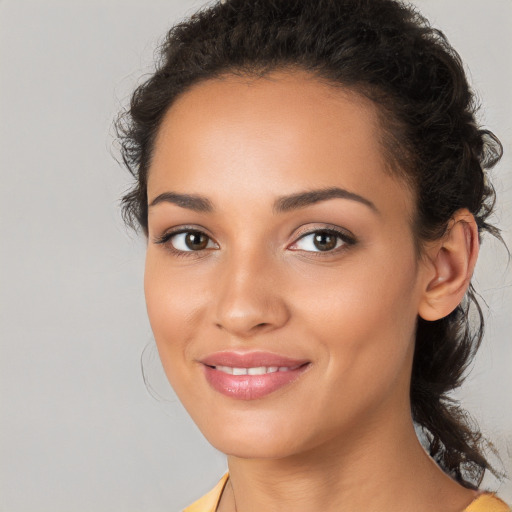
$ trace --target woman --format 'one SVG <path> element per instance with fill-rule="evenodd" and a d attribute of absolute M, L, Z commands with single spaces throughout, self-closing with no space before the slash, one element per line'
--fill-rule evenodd
<path fill-rule="evenodd" d="M 481 340 L 482 318 L 470 284 L 482 232 L 500 233 L 486 221 L 493 208 L 494 193 L 484 174 L 501 156 L 499 140 L 476 125 L 474 100 L 457 53 L 418 13 L 394 0 L 230 0 L 212 5 L 171 29 L 162 48 L 159 69 L 135 93 L 121 129 L 125 162 L 138 181 L 124 199 L 125 219 L 140 226 L 148 238 L 145 283 L 148 313 L 164 369 L 179 398 L 210 443 L 228 456 L 229 472 L 214 490 L 186 511 L 242 512 L 283 510 L 306 511 L 507 511 L 508 507 L 495 496 L 478 491 L 484 471 L 494 471 L 486 459 L 480 433 L 466 424 L 464 412 L 446 395 L 458 385 Z M 481 321 L 476 331 L 470 328 L 470 305 Z M 418 441 L 415 425 L 427 442 L 428 454 Z"/>

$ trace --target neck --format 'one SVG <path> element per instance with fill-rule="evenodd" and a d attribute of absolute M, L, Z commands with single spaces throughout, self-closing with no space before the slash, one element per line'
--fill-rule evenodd
<path fill-rule="evenodd" d="M 371 422 L 371 427 L 362 432 L 344 434 L 342 439 L 333 439 L 304 453 L 283 459 L 244 459 L 228 456 L 230 482 L 218 512 L 255 512 L 259 511 L 275 512 L 287 509 L 296 512 L 308 512 L 321 510 L 325 512 L 339 512 L 374 511 L 387 512 L 432 511 L 460 512 L 474 499 L 475 493 L 462 487 L 442 472 L 421 447 L 414 430 L 412 421 L 409 416 L 401 418 L 394 417 L 391 422 Z"/>

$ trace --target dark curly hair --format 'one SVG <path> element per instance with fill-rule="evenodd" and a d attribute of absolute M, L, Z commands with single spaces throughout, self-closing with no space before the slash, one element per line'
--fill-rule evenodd
<path fill-rule="evenodd" d="M 129 109 L 119 117 L 117 124 L 124 162 L 137 181 L 122 200 L 123 215 L 127 223 L 147 233 L 147 175 L 156 135 L 165 114 L 177 97 L 194 83 L 228 74 L 261 77 L 277 69 L 300 69 L 331 85 L 348 88 L 371 99 L 377 106 L 382 127 L 382 145 L 389 162 L 389 171 L 398 175 L 409 184 L 416 197 L 415 237 L 419 254 L 425 241 L 443 236 L 453 213 L 465 207 L 474 215 L 480 234 L 486 231 L 500 238 L 499 230 L 487 222 L 495 203 L 494 190 L 486 178 L 485 170 L 494 166 L 502 154 L 501 144 L 491 132 L 479 128 L 475 119 L 477 107 L 459 56 L 441 32 L 435 29 L 412 7 L 395 0 L 227 0 L 208 6 L 171 28 L 160 49 L 160 60 L 153 75 L 134 92 Z M 483 315 L 471 285 L 463 302 L 445 318 L 431 322 L 418 318 L 410 394 L 413 419 L 426 436 L 431 455 L 445 471 L 466 487 L 474 488 L 480 485 L 485 469 L 495 472 L 486 458 L 487 442 L 462 408 L 449 394 L 463 383 L 465 373 L 481 342 L 483 334 Z"/>

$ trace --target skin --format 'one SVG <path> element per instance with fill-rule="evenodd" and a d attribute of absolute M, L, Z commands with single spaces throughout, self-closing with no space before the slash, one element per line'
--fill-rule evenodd
<path fill-rule="evenodd" d="M 445 238 L 425 246 L 421 257 L 416 253 L 411 223 L 415 210 L 414 193 L 390 173 L 380 142 L 378 117 L 374 105 L 355 93 L 323 84 L 304 72 L 277 71 L 262 80 L 230 76 L 197 84 L 180 96 L 166 114 L 157 136 L 148 181 L 148 203 L 168 192 L 206 197 L 213 211 L 197 211 L 164 199 L 150 207 L 145 286 L 148 313 L 164 369 L 178 396 L 211 445 L 228 455 L 230 478 L 218 510 L 239 512 L 289 510 L 300 511 L 462 511 L 476 494 L 460 486 L 441 471 L 418 444 L 411 419 L 409 393 L 416 319 L 419 315 L 430 321 L 446 315 L 460 302 L 469 282 L 478 251 L 476 225 L 469 211 L 458 211 Z M 258 400 L 238 400 L 222 395 L 208 385 L 199 360 L 214 351 L 259 349 L 310 361 L 308 369 L 296 381 Z M 357 194 L 375 207 L 354 199 L 335 197 L 278 213 L 274 203 L 282 196 L 335 187 Z M 202 231 L 210 242 L 203 250 L 183 251 L 183 235 L 157 244 L 160 237 L 179 226 Z M 312 232 L 334 227 L 352 235 L 354 243 L 337 239 L 337 249 L 321 252 L 312 243 Z"/>

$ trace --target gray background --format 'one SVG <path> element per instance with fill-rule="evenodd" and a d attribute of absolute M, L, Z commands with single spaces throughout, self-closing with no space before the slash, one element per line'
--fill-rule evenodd
<path fill-rule="evenodd" d="M 168 389 L 151 343 L 151 332 L 145 314 L 142 285 L 144 241 L 125 231 L 119 216 L 118 199 L 130 183 L 128 175 L 114 160 L 111 121 L 140 77 L 148 72 L 157 41 L 174 21 L 201 5 L 202 1 L 120 0 L 0 0 L 0 241 L 1 247 L 0 282 L 0 510 L 4 512 L 171 511 L 180 509 L 214 484 L 226 468 L 224 457 L 208 446 Z M 494 174 L 499 196 L 498 223 L 512 248 L 512 73 L 511 50 L 512 4 L 511 0 L 419 0 L 414 2 L 444 31 L 461 54 L 483 102 L 482 121 L 499 135 L 508 154 Z M 489 308 L 485 345 L 460 396 L 500 451 L 506 468 L 512 471 L 512 277 L 505 250 L 492 240 L 485 240 L 475 281 Z M 149 346 L 144 355 L 158 401 L 149 396 L 141 377 L 140 356 L 149 341 Z M 512 487 L 509 480 L 498 491 L 512 502 Z M 490 478 L 487 484 L 496 489 L 498 484 Z"/>

